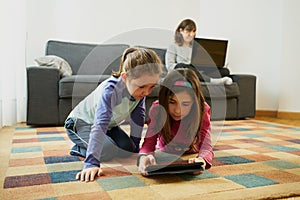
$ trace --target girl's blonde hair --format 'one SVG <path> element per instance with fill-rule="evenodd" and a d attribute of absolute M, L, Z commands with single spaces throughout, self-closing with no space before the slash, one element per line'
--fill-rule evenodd
<path fill-rule="evenodd" d="M 119 78 L 122 72 L 126 72 L 127 76 L 131 78 L 136 78 L 140 77 L 143 73 L 148 73 L 149 75 L 160 74 L 162 73 L 162 63 L 160 59 L 156 53 L 152 50 L 144 48 L 132 47 L 131 48 L 127 48 L 123 53 L 121 60 L 120 67 L 118 72 L 113 71 L 112 74 L 113 76 Z"/>
<path fill-rule="evenodd" d="M 194 102 L 190 111 L 189 115 L 180 121 L 185 124 L 184 126 L 188 128 L 186 134 L 187 132 L 187 138 L 194 144 L 200 142 L 200 129 L 202 125 L 202 119 L 204 111 L 205 100 L 202 91 L 200 82 L 198 77 L 194 71 L 190 69 L 186 68 L 179 68 L 174 70 L 167 74 L 162 83 L 160 87 L 159 96 L 159 103 L 165 110 L 159 109 L 158 112 L 158 116 L 165 116 L 164 112 L 169 113 L 168 105 L 170 97 L 171 97 L 177 93 L 184 91 L 188 92 L 191 96 Z M 158 129 L 157 132 L 163 137 L 165 144 L 170 143 L 173 138 L 173 135 L 171 129 L 171 119 L 168 113 L 166 116 L 166 121 L 161 120 L 157 127 L 162 127 L 160 131 Z"/>
<path fill-rule="evenodd" d="M 180 46 L 182 46 L 184 42 L 184 40 L 181 33 L 180 32 L 181 28 L 183 30 L 192 31 L 196 31 L 196 24 L 193 20 L 189 19 L 186 19 L 184 20 L 180 23 L 176 29 L 175 34 L 175 38 L 174 36 L 175 42 L 175 43 L 179 45 Z"/>

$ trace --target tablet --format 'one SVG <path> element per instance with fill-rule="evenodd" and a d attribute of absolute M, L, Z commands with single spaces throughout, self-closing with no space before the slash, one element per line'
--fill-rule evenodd
<path fill-rule="evenodd" d="M 175 174 L 191 172 L 199 171 L 203 171 L 203 162 L 189 163 L 186 162 L 188 161 L 182 162 L 176 162 L 168 164 L 165 163 L 163 164 L 160 163 L 156 165 L 151 165 L 147 166 L 145 170 L 146 172 L 146 176 L 164 174 Z"/>

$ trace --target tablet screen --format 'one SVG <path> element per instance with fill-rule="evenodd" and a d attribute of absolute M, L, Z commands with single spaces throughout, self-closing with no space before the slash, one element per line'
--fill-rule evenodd
<path fill-rule="evenodd" d="M 174 162 L 176 163 L 164 164 L 150 165 L 146 167 L 145 172 L 146 170 L 146 175 L 168 174 L 184 173 L 188 172 L 203 171 L 203 162 L 192 163 L 182 162 Z"/>

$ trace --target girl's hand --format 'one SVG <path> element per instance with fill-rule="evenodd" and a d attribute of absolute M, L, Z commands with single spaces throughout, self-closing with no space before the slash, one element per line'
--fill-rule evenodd
<path fill-rule="evenodd" d="M 188 163 L 190 163 L 203 162 L 203 166 L 202 164 L 203 170 L 205 170 L 206 162 L 202 157 L 198 157 L 196 158 L 190 158 L 188 161 Z M 193 174 L 196 174 L 194 175 L 199 174 L 200 174 L 203 172 L 200 170 L 196 172 L 193 172 Z"/>
<path fill-rule="evenodd" d="M 95 177 L 95 176 L 99 176 L 103 175 L 103 172 L 101 168 L 97 167 L 92 167 L 94 168 L 87 168 L 82 170 L 81 172 L 77 173 L 76 178 L 76 179 L 81 181 L 84 182 L 94 181 Z"/>
<path fill-rule="evenodd" d="M 149 154 L 149 155 L 140 156 L 139 165 L 138 169 L 139 171 L 142 175 L 146 175 L 146 174 L 145 170 L 148 165 L 156 165 L 156 161 L 153 155 Z"/>

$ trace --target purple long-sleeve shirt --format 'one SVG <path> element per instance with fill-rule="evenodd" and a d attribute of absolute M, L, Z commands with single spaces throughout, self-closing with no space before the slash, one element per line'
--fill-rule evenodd
<path fill-rule="evenodd" d="M 150 119 L 150 123 L 148 124 L 148 128 L 141 148 L 139 152 L 140 154 L 144 153 L 148 154 L 152 154 L 157 148 L 162 151 L 170 153 L 175 153 L 170 145 L 166 145 L 162 136 L 157 133 L 156 129 L 157 123 L 158 125 L 158 120 L 162 120 L 157 115 L 159 105 L 158 101 L 155 101 L 150 109 L 149 115 Z M 204 112 L 202 124 L 200 131 L 200 142 L 197 144 L 194 143 L 193 148 L 189 149 L 186 153 L 198 153 L 198 156 L 203 158 L 206 162 L 206 169 L 210 168 L 212 164 L 212 160 L 214 156 L 213 150 L 211 142 L 211 137 L 210 130 L 211 132 L 210 121 L 210 107 L 206 102 Z M 172 129 L 172 133 L 174 137 L 171 143 L 178 143 L 185 144 L 189 146 L 191 142 L 187 140 L 186 135 L 187 125 L 180 123 L 182 121 L 173 121 L 171 129 Z"/>
<path fill-rule="evenodd" d="M 130 124 L 130 136 L 138 148 L 145 120 L 145 98 L 136 101 L 128 92 L 121 78 L 110 77 L 110 78 L 104 81 L 90 94 L 73 109 L 69 116 L 73 118 L 78 118 L 92 125 L 88 147 L 85 161 L 84 162 L 84 168 L 96 167 L 100 167 L 100 158 L 103 147 L 106 132 L 113 127 L 117 126 L 127 120 Z"/>

